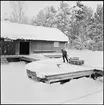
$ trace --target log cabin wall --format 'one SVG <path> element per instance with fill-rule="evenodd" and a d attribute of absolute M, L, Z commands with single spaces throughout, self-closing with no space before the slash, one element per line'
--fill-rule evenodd
<path fill-rule="evenodd" d="M 58 42 L 59 44 L 59 46 L 55 47 L 54 45 L 54 41 L 31 41 L 30 44 L 30 53 L 33 53 L 37 51 L 46 51 L 44 50 L 48 51 L 49 50 L 50 51 L 61 52 L 61 49 L 64 48 L 65 48 L 65 42 Z"/>
<path fill-rule="evenodd" d="M 34 51 L 39 51 L 40 53 L 45 51 L 52 52 L 52 51 L 57 53 L 61 52 L 61 49 L 65 47 L 65 42 L 60 42 L 48 41 L 44 41 L 30 40 L 25 40 L 27 41 L 21 40 L 15 40 L 11 42 L 6 41 L 6 43 L 3 39 L 1 42 L 2 47 L 1 45 L 0 49 L 1 47 L 1 51 L 2 55 L 20 55 L 20 42 L 29 42 L 29 54 L 32 54 L 36 52 Z M 55 43 L 59 45 L 57 45 L 55 47 Z M 6 48 L 6 52 L 4 51 Z M 9 46 L 8 44 L 9 42 Z M 4 46 L 6 47 L 3 47 Z M 26 47 L 27 49 L 27 46 Z"/>
<path fill-rule="evenodd" d="M 16 46 L 16 42 L 14 41 L 9 40 L 5 39 L 1 39 L 3 40 L 0 40 L 0 55 L 15 55 Z"/>

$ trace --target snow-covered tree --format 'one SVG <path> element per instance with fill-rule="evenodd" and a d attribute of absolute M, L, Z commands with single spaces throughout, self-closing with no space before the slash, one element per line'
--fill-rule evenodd
<path fill-rule="evenodd" d="M 25 7 L 25 2 L 23 1 L 10 1 L 11 6 L 12 10 L 12 13 L 10 17 L 10 21 L 20 23 L 27 23 L 27 17 L 25 15 L 26 8 Z"/>
<path fill-rule="evenodd" d="M 32 20 L 33 23 L 32 24 L 39 26 L 52 27 L 54 26 L 55 21 L 55 17 L 56 11 L 54 7 L 52 5 L 51 7 L 47 7 L 42 10 L 37 14 L 36 18 Z"/>

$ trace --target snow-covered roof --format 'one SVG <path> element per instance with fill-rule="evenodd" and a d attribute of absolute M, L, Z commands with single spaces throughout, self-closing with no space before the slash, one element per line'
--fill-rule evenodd
<path fill-rule="evenodd" d="M 38 26 L 27 25 L 23 24 L 13 23 L 9 22 L 1 21 L 1 37 L 6 38 L 12 39 L 14 40 L 19 39 L 34 40 L 40 40 L 55 41 L 68 41 L 68 37 L 62 32 L 58 29 L 57 28 L 53 28 Z"/>

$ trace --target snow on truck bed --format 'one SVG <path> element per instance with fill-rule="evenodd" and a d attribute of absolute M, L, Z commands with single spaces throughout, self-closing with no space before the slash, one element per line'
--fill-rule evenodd
<path fill-rule="evenodd" d="M 97 69 L 93 67 L 83 66 L 85 65 L 80 66 L 74 65 L 67 63 L 63 63 L 61 58 L 59 59 L 50 59 L 38 61 L 30 63 L 26 65 L 26 69 L 37 73 L 37 75 L 43 77 L 41 76 L 48 75 L 53 75 L 67 73 L 75 72 L 79 71 L 83 71 Z M 57 64 L 61 64 L 60 65 L 58 68 Z"/>

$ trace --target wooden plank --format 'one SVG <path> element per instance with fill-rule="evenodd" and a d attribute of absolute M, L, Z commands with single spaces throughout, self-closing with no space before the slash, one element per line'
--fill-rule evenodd
<path fill-rule="evenodd" d="M 37 78 L 38 82 L 40 81 L 41 82 L 50 83 L 59 82 L 65 80 L 70 80 L 79 78 L 84 77 L 91 77 L 92 74 L 98 73 L 99 69 L 98 71 L 96 71 L 93 69 L 89 70 L 86 70 L 74 72 L 59 74 L 53 75 L 49 75 L 47 76 L 46 74 L 44 78 L 37 77 L 36 72 L 31 71 L 29 70 L 30 71 L 26 70 L 29 72 L 27 72 L 29 76 L 30 74 L 31 78 L 35 78 L 35 81 Z M 101 74 L 102 77 L 104 74 Z M 35 72 L 35 76 L 34 75 Z M 102 72 L 102 71 L 101 70 L 101 72 Z"/>
<path fill-rule="evenodd" d="M 4 55 L 6 56 L 1 56 L 0 59 L 18 59 L 18 58 L 22 60 L 31 62 L 34 61 L 40 60 L 40 58 L 36 58 L 37 54 L 36 56 L 28 55 Z"/>
<path fill-rule="evenodd" d="M 54 58 L 61 58 L 63 56 L 59 55 L 44 55 L 45 57 Z"/>
<path fill-rule="evenodd" d="M 45 76 L 46 81 L 44 82 L 49 83 L 51 83 L 52 82 L 64 80 L 77 78 L 80 77 L 87 76 L 93 74 L 94 72 L 93 71 L 95 70 L 90 70 L 88 71 L 82 71 L 70 73 L 61 74 L 57 75 Z M 27 70 L 28 77 L 29 75 L 31 78 L 35 78 L 35 79 L 40 77 L 37 77 L 36 72 L 34 72 Z M 34 76 L 34 74 L 35 74 L 35 75 Z M 42 79 L 42 78 L 41 77 L 41 79 Z M 43 77 L 43 79 L 44 79 L 44 78 Z"/>
<path fill-rule="evenodd" d="M 23 56 L 21 55 L 4 55 L 0 56 L 0 58 L 18 58 Z"/>
<path fill-rule="evenodd" d="M 50 81 L 56 81 L 68 79 L 73 79 L 73 78 L 85 76 L 90 75 L 95 72 L 93 71 L 95 70 L 91 70 L 87 71 L 82 71 L 70 73 L 62 74 L 57 75 L 53 76 L 49 76 L 47 77 L 46 75 L 47 80 Z"/>
<path fill-rule="evenodd" d="M 37 53 L 53 53 L 57 51 L 49 50 L 36 50 L 32 52 Z"/>
<path fill-rule="evenodd" d="M 27 57 L 21 57 L 20 59 L 25 61 L 29 61 L 30 62 L 40 60 L 38 59 Z"/>

